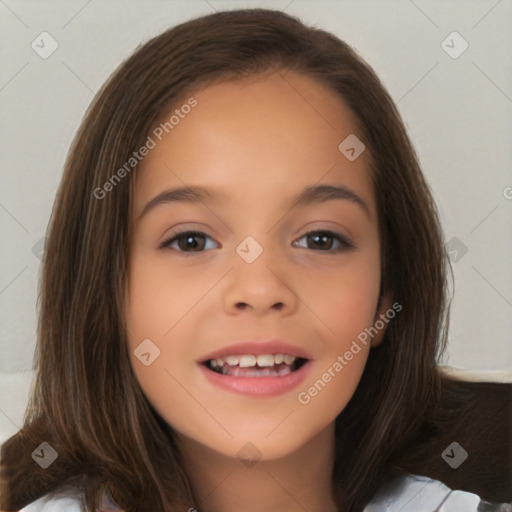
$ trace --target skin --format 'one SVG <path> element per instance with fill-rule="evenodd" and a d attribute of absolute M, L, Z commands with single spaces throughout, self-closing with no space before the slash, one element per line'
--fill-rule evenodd
<path fill-rule="evenodd" d="M 330 488 L 333 459 L 335 417 L 343 410 L 357 388 L 370 348 L 369 342 L 306 406 L 298 402 L 297 393 L 308 389 L 347 350 L 360 333 L 391 306 L 387 294 L 377 311 L 380 282 L 380 252 L 377 213 L 368 150 L 351 163 L 337 148 L 349 134 L 359 134 L 357 119 L 337 94 L 316 81 L 289 71 L 218 83 L 194 92 L 198 105 L 146 156 L 137 172 L 132 212 L 134 227 L 126 305 L 131 360 L 135 375 L 149 401 L 177 434 L 192 486 L 203 502 L 190 504 L 207 512 L 336 510 Z M 271 398 L 245 396 L 218 388 L 205 379 L 196 362 L 214 350 L 241 340 L 281 338 L 308 351 L 314 357 L 313 367 L 305 382 L 290 392 Z M 291 210 L 287 203 L 305 187 L 320 183 L 347 186 L 363 200 L 368 210 L 349 200 L 332 200 Z M 226 194 L 224 199 L 200 202 L 161 204 L 138 219 L 146 203 L 164 190 L 185 185 L 201 185 Z M 194 239 L 204 249 L 196 252 L 176 240 L 170 249 L 159 247 L 174 231 L 199 230 L 208 236 Z M 326 229 L 342 234 L 356 246 L 353 250 L 327 251 L 340 246 L 334 237 L 320 245 L 305 234 Z M 249 235 L 263 248 L 263 253 L 250 265 L 237 254 L 236 247 Z M 147 367 L 132 352 L 147 337 L 160 349 L 160 356 Z M 251 468 L 242 464 L 237 454 L 249 441 L 258 449 L 261 459 Z M 373 347 L 381 343 L 384 329 L 370 343 Z"/>

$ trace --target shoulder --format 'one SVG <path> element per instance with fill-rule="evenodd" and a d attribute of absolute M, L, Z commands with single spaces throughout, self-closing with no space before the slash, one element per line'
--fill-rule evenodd
<path fill-rule="evenodd" d="M 364 510 L 364 512 L 416 512 L 420 510 L 429 510 L 443 512 L 478 512 L 482 511 L 495 512 L 512 512 L 512 504 L 494 504 L 483 502 L 478 495 L 468 492 L 451 489 L 441 482 L 424 476 L 414 475 L 405 475 L 396 479 L 381 488 Z"/>
<path fill-rule="evenodd" d="M 31 503 L 18 512 L 87 512 L 85 495 L 82 489 L 78 488 L 70 488 L 56 493 L 46 495 Z M 100 489 L 99 502 L 96 506 L 95 511 L 100 512 L 124 512 L 113 500 L 107 487 L 103 486 Z"/>
<path fill-rule="evenodd" d="M 84 512 L 86 509 L 84 505 L 84 499 L 82 493 L 77 493 L 73 496 L 69 495 L 53 496 L 44 496 L 31 503 L 18 512 Z"/>

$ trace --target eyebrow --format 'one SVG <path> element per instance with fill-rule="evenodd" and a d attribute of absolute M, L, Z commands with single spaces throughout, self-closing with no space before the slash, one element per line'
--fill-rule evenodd
<path fill-rule="evenodd" d="M 332 200 L 347 200 L 360 206 L 368 216 L 371 216 L 370 211 L 367 205 L 360 196 L 350 189 L 344 186 L 334 185 L 314 185 L 306 188 L 291 200 L 287 206 L 289 209 L 298 208 L 302 208 L 313 204 L 317 204 Z M 147 203 L 138 217 L 137 222 L 151 210 L 162 204 L 181 203 L 186 203 L 195 204 L 209 200 L 226 200 L 226 194 L 213 191 L 204 187 L 196 186 L 185 186 L 177 188 L 166 190 L 156 196 Z"/>

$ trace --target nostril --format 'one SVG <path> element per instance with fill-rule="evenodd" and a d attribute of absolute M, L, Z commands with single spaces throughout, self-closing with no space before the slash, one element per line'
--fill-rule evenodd
<path fill-rule="evenodd" d="M 252 308 L 251 307 L 249 304 L 242 302 L 238 302 L 235 307 L 243 311 L 248 308 Z M 284 305 L 284 303 L 280 302 L 276 303 L 271 307 L 279 311 L 283 309 Z"/>

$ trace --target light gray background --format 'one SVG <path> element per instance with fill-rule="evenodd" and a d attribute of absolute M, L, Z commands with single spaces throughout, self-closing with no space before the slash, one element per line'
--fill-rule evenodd
<path fill-rule="evenodd" d="M 468 250 L 454 255 L 455 295 L 452 305 L 449 353 L 445 364 L 498 376 L 499 371 L 509 372 L 512 366 L 511 336 L 512 321 L 512 0 L 444 1 L 406 0 L 384 1 L 295 0 L 269 1 L 216 0 L 158 1 L 46 1 L 0 0 L 1 66 L 0 73 L 1 143 L 0 238 L 0 442 L 19 430 L 32 377 L 31 369 L 37 323 L 36 303 L 40 261 L 33 248 L 43 239 L 70 143 L 93 96 L 112 71 L 141 44 L 174 24 L 217 10 L 247 7 L 264 7 L 284 10 L 308 23 L 333 32 L 353 46 L 376 71 L 398 105 L 440 209 L 447 242 L 456 237 Z M 469 48 L 456 59 L 446 53 L 441 43 L 455 30 L 468 42 Z M 44 60 L 30 46 L 46 30 L 58 43 L 58 50 Z M 462 48 L 457 40 L 448 38 L 446 45 Z"/>

